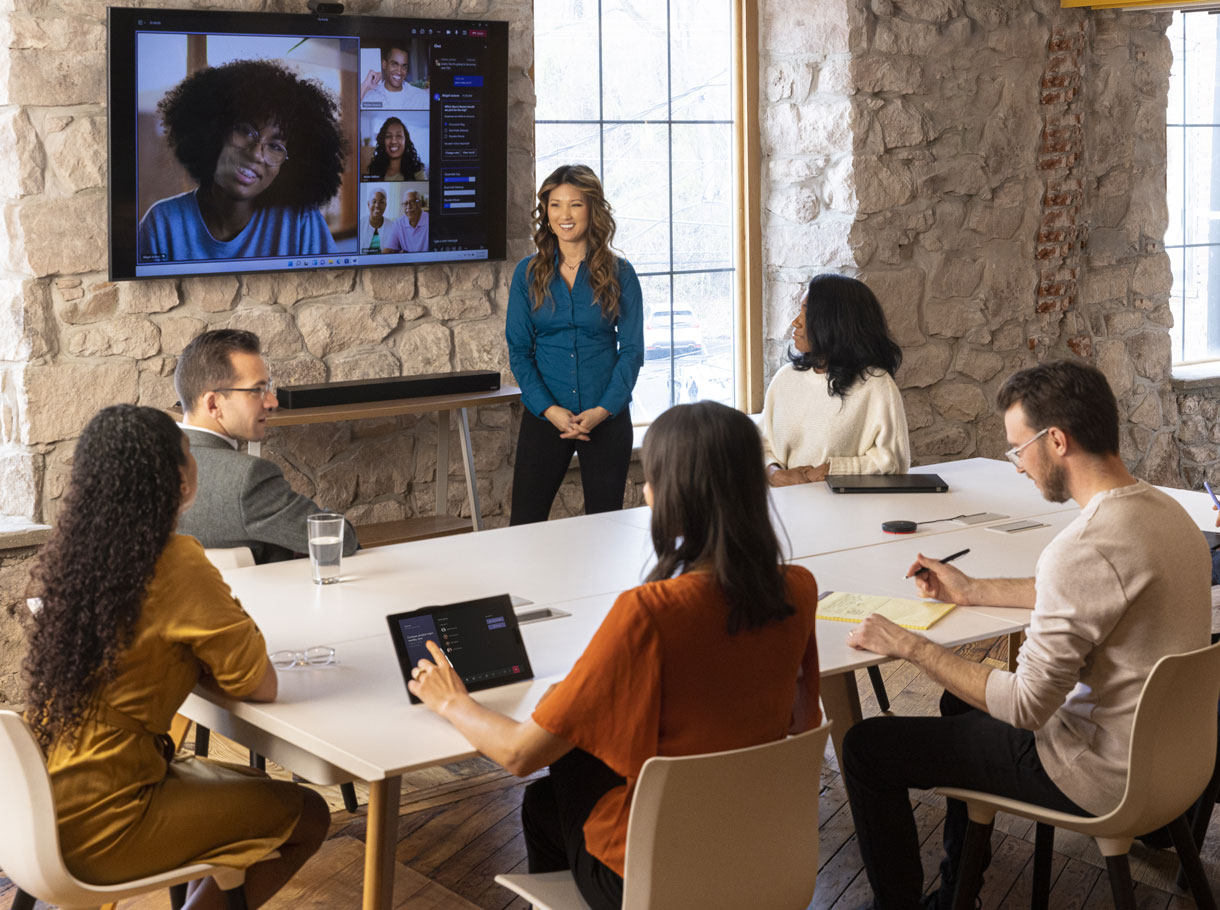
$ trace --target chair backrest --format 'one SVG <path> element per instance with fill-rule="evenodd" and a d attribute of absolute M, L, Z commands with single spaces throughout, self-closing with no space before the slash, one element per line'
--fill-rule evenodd
<path fill-rule="evenodd" d="M 232 548 L 215 548 L 205 549 L 205 555 L 214 566 L 221 570 L 250 567 L 255 565 L 251 549 L 247 547 L 236 547 Z"/>
<path fill-rule="evenodd" d="M 800 735 L 758 746 L 705 755 L 651 758 L 643 767 L 633 797 L 627 839 L 623 910 L 662 908 L 666 910 L 765 907 L 769 910 L 803 910 L 812 898 L 818 865 L 818 809 L 821 765 L 830 727 L 829 723 Z"/>
<path fill-rule="evenodd" d="M 1144 686 L 1135 713 L 1131 736 L 1127 785 L 1122 801 L 1112 814 L 1113 821 L 1130 830 L 1154 830 L 1182 814 L 1202 793 L 1216 763 L 1217 705 L 1220 698 L 1220 643 L 1196 651 L 1162 657 L 1154 666 Z"/>
<path fill-rule="evenodd" d="M 80 895 L 80 887 L 64 865 L 60 848 L 52 791 L 41 750 L 20 714 L 0 709 L 0 819 L 0 869 L 23 890 L 45 901 L 63 904 Z M 77 901 L 74 906 L 83 906 L 89 903 Z"/>

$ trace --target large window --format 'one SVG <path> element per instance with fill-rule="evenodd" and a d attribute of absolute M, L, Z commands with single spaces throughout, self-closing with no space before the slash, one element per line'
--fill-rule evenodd
<path fill-rule="evenodd" d="M 535 0 L 536 145 L 538 182 L 562 163 L 586 163 L 601 176 L 618 225 L 616 245 L 640 274 L 644 297 L 646 358 L 632 401 L 634 422 L 646 423 L 674 403 L 707 398 L 733 404 L 735 252 L 733 175 L 732 0 Z"/>
<path fill-rule="evenodd" d="M 1169 222 L 1165 243 L 1174 275 L 1171 302 L 1175 323 L 1171 331 L 1174 363 L 1184 364 L 1220 360 L 1220 91 L 1220 57 L 1217 53 L 1220 17 L 1203 12 L 1175 13 L 1169 33 L 1174 56 L 1169 89 L 1167 142 L 1168 156 L 1167 179 Z"/>

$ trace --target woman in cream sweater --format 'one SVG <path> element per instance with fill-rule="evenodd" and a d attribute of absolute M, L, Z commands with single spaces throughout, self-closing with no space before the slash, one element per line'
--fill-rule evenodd
<path fill-rule="evenodd" d="M 774 378 L 766 393 L 761 425 L 769 481 L 774 487 L 820 481 L 830 474 L 886 474 L 907 472 L 910 466 L 910 447 L 904 408 L 894 376 L 902 360 L 902 351 L 889 335 L 884 314 L 874 294 L 861 281 L 843 276 L 824 274 L 813 278 L 792 327 L 795 353 Z"/>

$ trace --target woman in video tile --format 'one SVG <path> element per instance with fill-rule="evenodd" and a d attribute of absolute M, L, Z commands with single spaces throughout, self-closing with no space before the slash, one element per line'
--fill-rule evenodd
<path fill-rule="evenodd" d="M 549 765 L 550 774 L 527 785 L 522 802 L 522 824 L 530 873 L 570 869 L 584 899 L 595 910 L 617 910 L 622 904 L 627 827 L 634 788 L 647 759 L 736 749 L 776 740 L 820 724 L 818 658 L 815 631 L 818 585 L 807 568 L 785 564 L 769 512 L 760 437 L 750 417 L 716 401 L 671 407 L 651 424 L 640 452 L 657 562 L 643 585 L 620 594 L 568 675 L 546 692 L 527 721 L 519 722 L 475 702 L 435 641 L 427 642 L 432 659 L 421 659 L 413 670 L 409 690 L 458 729 L 476 749 L 520 777 Z"/>
<path fill-rule="evenodd" d="M 426 169 L 419 156 L 415 146 L 403 121 L 396 117 L 388 117 L 377 133 L 375 151 L 366 169 L 366 175 L 372 178 L 388 181 L 427 180 Z"/>
<path fill-rule="evenodd" d="M 177 159 L 198 184 L 196 189 L 154 203 L 139 224 L 138 253 L 142 262 L 273 257 L 336 252 L 335 243 L 319 208 L 335 196 L 341 185 L 344 151 L 337 104 L 322 87 L 271 61 L 239 61 L 196 71 L 168 92 L 158 106 L 167 140 Z"/>

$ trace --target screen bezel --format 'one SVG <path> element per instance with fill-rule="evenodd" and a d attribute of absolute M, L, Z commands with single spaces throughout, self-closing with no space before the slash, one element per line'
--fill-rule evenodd
<path fill-rule="evenodd" d="M 510 594 L 502 594 L 489 597 L 443 605 L 435 605 L 389 615 L 386 617 L 405 687 L 410 680 L 413 667 L 399 623 L 403 618 L 469 609 L 482 611 L 491 608 L 503 610 L 506 620 L 506 627 L 513 635 L 519 651 L 519 662 L 523 669 L 523 673 L 510 679 L 471 682 L 462 676 L 462 680 L 468 691 L 478 691 L 510 685 L 534 679 L 533 673 Z M 407 692 L 412 704 L 422 703 L 408 688 Z"/>
<path fill-rule="evenodd" d="M 508 25 L 507 21 L 363 16 L 315 16 L 304 14 L 107 7 L 107 92 L 109 173 L 108 186 L 108 277 L 113 281 L 314 271 L 321 269 L 402 267 L 457 262 L 504 261 L 507 247 L 508 101 Z M 151 29 L 137 20 L 169 20 L 163 31 L 198 31 L 219 34 L 307 34 L 323 37 L 352 37 L 373 40 L 401 29 L 405 20 L 412 27 L 485 27 L 488 31 L 487 84 L 489 90 L 483 122 L 493 150 L 498 142 L 504 147 L 486 159 L 488 183 L 494 189 L 487 194 L 485 221 L 488 232 L 487 257 L 472 258 L 467 251 L 456 251 L 453 257 L 414 262 L 361 261 L 356 265 L 324 265 L 247 270 L 241 260 L 230 260 L 233 268 L 161 273 L 155 276 L 136 275 L 137 169 L 136 32 Z"/>

